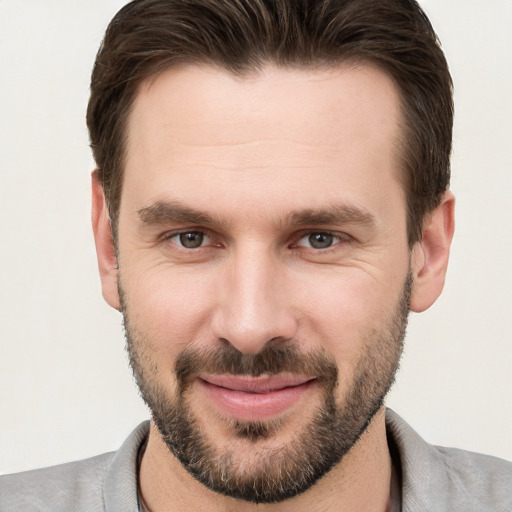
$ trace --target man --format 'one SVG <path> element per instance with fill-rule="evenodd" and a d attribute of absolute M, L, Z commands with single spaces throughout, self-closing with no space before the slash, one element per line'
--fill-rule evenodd
<path fill-rule="evenodd" d="M 91 143 L 98 168 L 93 174 L 93 224 L 104 297 L 111 306 L 123 312 L 130 361 L 141 393 L 152 412 L 152 423 L 139 426 L 117 453 L 3 479 L 1 510 L 220 510 L 503 511 L 512 509 L 512 468 L 509 463 L 481 455 L 431 447 L 383 403 L 398 368 L 409 310 L 420 312 L 428 308 L 442 292 L 453 230 L 454 197 L 448 189 L 453 109 L 449 71 L 431 26 L 418 5 L 411 0 L 303 0 L 136 0 L 121 10 L 109 26 L 93 72 L 88 117 Z"/>

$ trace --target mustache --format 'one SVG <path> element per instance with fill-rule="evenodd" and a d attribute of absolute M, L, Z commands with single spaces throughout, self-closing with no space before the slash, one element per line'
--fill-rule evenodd
<path fill-rule="evenodd" d="M 267 345 L 259 352 L 255 354 L 243 353 L 230 344 L 220 345 L 214 348 L 208 349 L 186 348 L 178 355 L 175 366 L 175 372 L 178 383 L 184 388 L 195 376 L 203 373 L 212 374 L 228 374 L 238 376 L 258 377 L 262 375 L 275 375 L 285 372 L 301 375 L 315 376 L 317 379 L 333 386 L 338 382 L 338 369 L 333 359 L 320 351 L 305 353 L 301 351 L 294 345 L 283 342 L 283 345 Z"/>

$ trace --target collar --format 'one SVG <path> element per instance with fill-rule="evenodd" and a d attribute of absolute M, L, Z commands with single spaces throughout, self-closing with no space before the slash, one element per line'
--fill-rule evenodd
<path fill-rule="evenodd" d="M 495 458 L 472 454 L 461 450 L 439 448 L 428 444 L 399 416 L 391 410 L 386 409 L 386 426 L 390 448 L 396 447 L 394 462 L 401 478 L 402 512 L 415 512 L 468 511 L 467 505 L 471 504 L 477 507 L 470 510 L 480 511 L 491 510 L 484 504 L 491 496 L 501 503 L 509 503 L 512 480 L 512 469 L 510 464 Z M 140 447 L 144 444 L 149 434 L 149 420 L 138 426 L 129 436 L 107 466 L 103 483 L 103 496 L 105 509 L 111 512 L 138 512 L 138 455 Z"/>

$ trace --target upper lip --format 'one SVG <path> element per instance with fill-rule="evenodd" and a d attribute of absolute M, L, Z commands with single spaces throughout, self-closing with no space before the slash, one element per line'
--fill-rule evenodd
<path fill-rule="evenodd" d="M 280 390 L 288 387 L 292 387 L 304 384 L 314 379 L 314 377 L 289 374 L 265 375 L 257 377 L 229 375 L 209 375 L 199 375 L 199 378 L 213 385 L 235 391 L 240 391 L 250 393 L 267 393 Z"/>

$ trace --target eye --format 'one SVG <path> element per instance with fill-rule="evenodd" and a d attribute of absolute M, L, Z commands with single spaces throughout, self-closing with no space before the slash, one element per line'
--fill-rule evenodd
<path fill-rule="evenodd" d="M 314 232 L 306 235 L 301 238 L 297 244 L 297 246 L 303 247 L 307 247 L 319 250 L 327 249 L 341 241 L 341 237 L 328 232 Z"/>
<path fill-rule="evenodd" d="M 169 239 L 178 245 L 186 249 L 195 249 L 201 247 L 206 244 L 210 242 L 210 238 L 204 233 L 200 231 L 189 231 L 175 234 L 169 237 Z"/>

